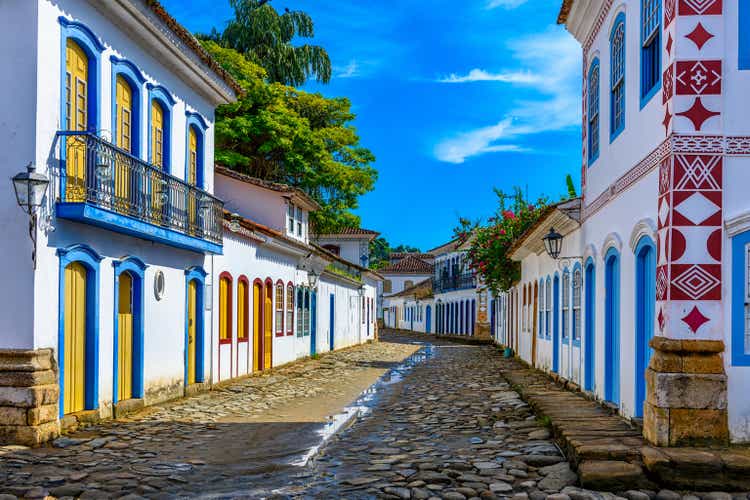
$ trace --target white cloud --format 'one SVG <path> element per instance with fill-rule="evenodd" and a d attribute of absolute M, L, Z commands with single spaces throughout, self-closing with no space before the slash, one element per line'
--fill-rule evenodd
<path fill-rule="evenodd" d="M 359 76 L 359 66 L 356 60 L 351 60 L 346 66 L 342 67 L 338 67 L 334 68 L 336 78 L 351 78 Z"/>
<path fill-rule="evenodd" d="M 465 75 L 460 75 L 453 73 L 446 77 L 439 79 L 438 82 L 443 83 L 458 83 L 481 82 L 485 82 L 489 81 L 511 83 L 536 83 L 539 79 L 538 75 L 535 75 L 528 71 L 500 73 L 491 73 L 481 69 L 475 68 Z"/>
<path fill-rule="evenodd" d="M 501 7 L 501 8 L 510 9 L 516 8 L 524 4 L 528 0 L 488 0 L 486 6 L 487 9 L 493 9 Z"/>
<path fill-rule="evenodd" d="M 505 72 L 493 73 L 479 69 L 472 70 L 465 76 L 448 77 L 449 83 L 466 83 L 480 81 L 496 81 L 509 83 L 512 87 L 525 88 L 537 94 L 534 98 L 510 100 L 510 104 L 500 120 L 495 124 L 457 133 L 440 142 L 434 149 L 437 160 L 458 164 L 463 163 L 469 158 L 488 153 L 531 151 L 523 146 L 522 136 L 563 129 L 580 125 L 580 114 L 581 92 L 580 88 L 581 54 L 580 45 L 561 29 L 531 36 L 511 42 L 508 47 L 519 67 Z"/>

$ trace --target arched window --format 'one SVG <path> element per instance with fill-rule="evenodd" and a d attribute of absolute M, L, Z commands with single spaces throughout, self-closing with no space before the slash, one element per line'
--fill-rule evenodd
<path fill-rule="evenodd" d="M 186 113 L 187 121 L 187 139 L 186 162 L 186 169 L 185 180 L 190 184 L 203 189 L 204 183 L 204 138 L 207 125 L 205 121 L 199 114 L 187 111 Z"/>
<path fill-rule="evenodd" d="M 293 335 L 294 323 L 294 288 L 291 282 L 287 284 L 286 299 L 286 311 L 287 335 Z"/>
<path fill-rule="evenodd" d="M 661 0 L 641 0 L 641 87 L 640 91 L 641 99 L 641 107 L 643 107 L 659 88 L 661 79 Z"/>
<path fill-rule="evenodd" d="M 563 342 L 568 342 L 569 338 L 570 305 L 570 295 L 571 291 L 570 284 L 570 274 L 567 270 L 563 273 L 562 290 L 562 336 Z"/>
<path fill-rule="evenodd" d="M 225 272 L 220 275 L 219 292 L 219 340 L 220 344 L 231 343 L 232 339 L 232 279 L 229 273 Z"/>
<path fill-rule="evenodd" d="M 596 57 L 591 65 L 589 72 L 588 91 L 588 160 L 589 167 L 599 157 L 600 137 L 599 127 L 600 122 L 599 107 L 600 101 L 599 97 L 600 77 L 599 61 Z"/>
<path fill-rule="evenodd" d="M 238 342 L 247 342 L 249 338 L 249 282 L 247 277 L 241 276 L 238 281 L 237 302 L 237 334 Z"/>
<path fill-rule="evenodd" d="M 544 281 L 540 279 L 538 291 L 539 297 L 539 303 L 538 312 L 539 316 L 538 337 L 543 338 L 545 334 L 545 320 L 544 322 L 545 314 L 545 288 Z"/>
<path fill-rule="evenodd" d="M 297 312 L 296 310 L 297 318 L 297 326 L 296 324 L 297 332 L 297 337 L 302 337 L 304 334 L 304 316 L 303 311 L 304 301 L 303 290 L 301 287 L 297 289 Z"/>
<path fill-rule="evenodd" d="M 610 141 L 614 140 L 625 127 L 625 18 L 624 13 L 620 13 L 617 18 L 610 37 L 611 94 L 610 105 Z"/>
<path fill-rule="evenodd" d="M 276 285 L 275 304 L 275 332 L 277 337 L 284 335 L 284 300 L 285 302 L 284 285 L 280 280 Z"/>

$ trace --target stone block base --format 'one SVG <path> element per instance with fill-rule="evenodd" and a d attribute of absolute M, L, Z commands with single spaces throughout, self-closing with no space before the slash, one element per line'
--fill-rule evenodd
<path fill-rule="evenodd" d="M 121 418 L 126 416 L 137 412 L 144 408 L 144 400 L 140 398 L 136 399 L 129 399 L 120 401 L 113 405 L 113 418 Z"/>
<path fill-rule="evenodd" d="M 729 440 L 727 409 L 727 378 L 724 372 L 721 354 L 724 350 L 723 342 L 700 340 L 675 340 L 656 336 L 650 343 L 655 352 L 646 373 L 647 391 L 644 407 L 644 437 L 651 443 L 658 446 L 698 446 L 727 445 Z"/>
<path fill-rule="evenodd" d="M 52 349 L 39 349 L 37 350 L 0 350 L 0 444 L 15 444 L 35 446 L 59 436 L 58 405 L 59 392 L 57 367 L 52 355 Z"/>
<path fill-rule="evenodd" d="M 477 322 L 475 325 L 475 332 L 474 337 L 481 340 L 492 340 L 491 333 L 491 329 L 489 323 L 483 323 Z"/>

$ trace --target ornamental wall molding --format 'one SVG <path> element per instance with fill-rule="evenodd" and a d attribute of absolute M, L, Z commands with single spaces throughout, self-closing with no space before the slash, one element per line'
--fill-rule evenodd
<path fill-rule="evenodd" d="M 622 250 L 622 239 L 618 233 L 614 232 L 608 234 L 605 238 L 602 247 L 602 255 L 606 256 L 608 251 L 612 248 L 616 249 L 619 254 Z"/>
<path fill-rule="evenodd" d="M 656 242 L 657 227 L 654 221 L 650 218 L 645 218 L 638 221 L 632 231 L 629 242 L 630 248 L 634 253 L 641 238 L 645 236 L 649 237 L 654 242 Z"/>
<path fill-rule="evenodd" d="M 585 265 L 589 258 L 592 258 L 595 263 L 597 256 L 596 246 L 592 243 L 586 245 L 584 250 L 582 259 L 584 264 Z"/>
<path fill-rule="evenodd" d="M 750 136 L 691 135 L 671 135 L 632 168 L 604 189 L 600 194 L 584 207 L 583 214 L 584 221 L 590 217 L 658 166 L 664 158 L 672 154 L 696 154 L 730 156 L 750 156 Z"/>
<path fill-rule="evenodd" d="M 750 210 L 733 216 L 725 221 L 725 228 L 728 237 L 732 237 L 750 230 Z"/>

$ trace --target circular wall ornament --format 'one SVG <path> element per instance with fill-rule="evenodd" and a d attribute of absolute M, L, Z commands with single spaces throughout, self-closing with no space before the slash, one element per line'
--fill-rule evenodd
<path fill-rule="evenodd" d="M 154 277 L 154 293 L 156 300 L 160 300 L 164 297 L 165 289 L 165 277 L 163 271 L 157 270 Z"/>

